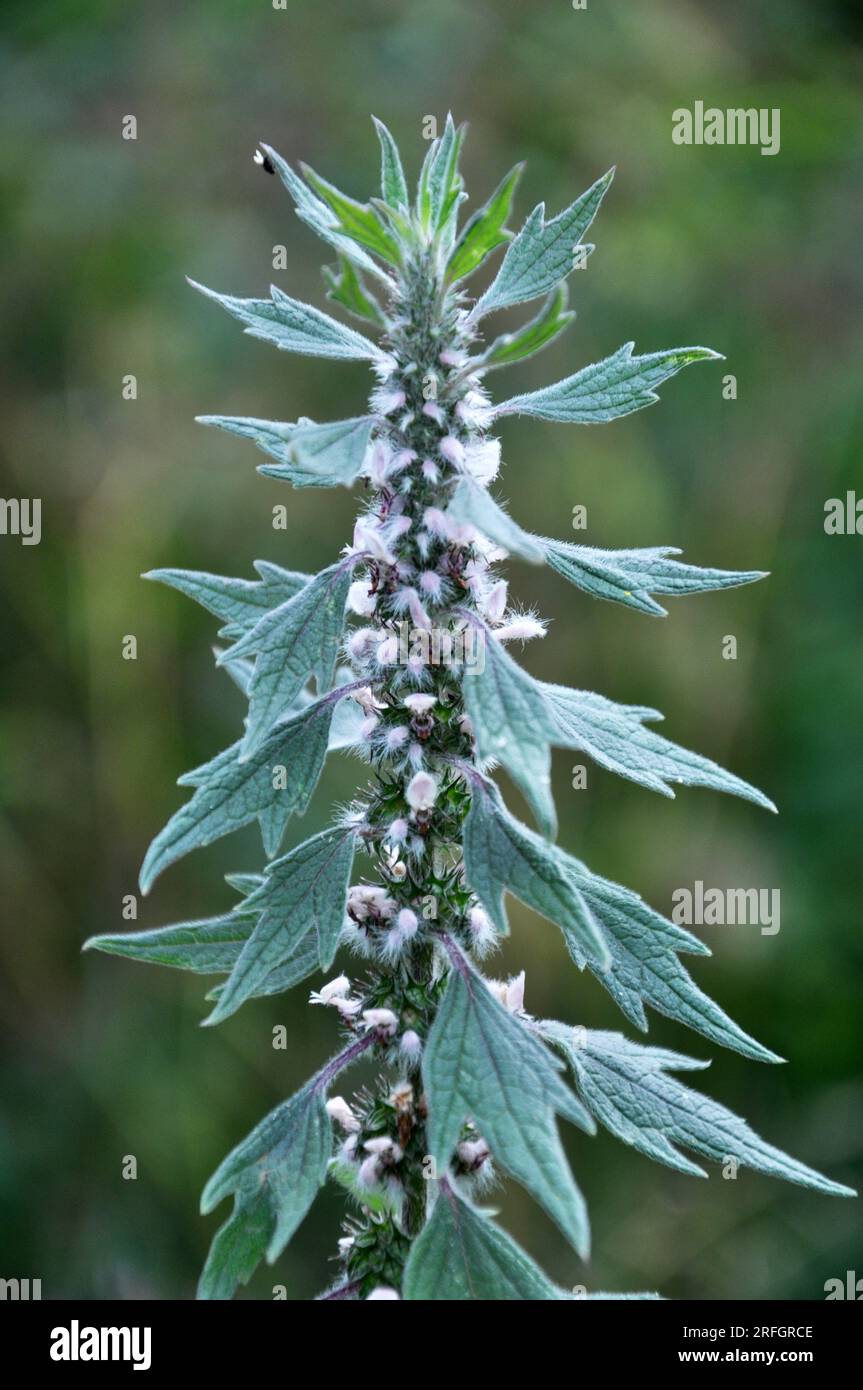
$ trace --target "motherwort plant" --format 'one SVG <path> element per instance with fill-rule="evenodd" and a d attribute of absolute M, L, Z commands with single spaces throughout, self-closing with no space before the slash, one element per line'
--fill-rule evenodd
<path fill-rule="evenodd" d="M 323 1299 L 564 1299 L 572 1295 L 553 1284 L 481 1205 L 496 1171 L 518 1180 L 555 1221 L 581 1257 L 589 1254 L 588 1218 L 558 1137 L 557 1116 L 592 1134 L 597 1121 L 640 1151 L 687 1174 L 704 1171 L 680 1150 L 757 1169 L 830 1194 L 848 1191 L 763 1142 L 746 1124 L 672 1075 L 706 1064 L 611 1033 L 533 1017 L 525 1008 L 524 975 L 502 982 L 480 969 L 508 929 L 504 900 L 508 892 L 560 929 L 573 963 L 591 971 L 636 1029 L 645 1030 L 648 1007 L 758 1061 L 780 1060 L 732 1021 L 694 982 L 678 956 L 707 949 L 627 889 L 596 875 L 557 843 L 549 771 L 552 746 L 584 751 L 602 766 L 671 797 L 671 783 L 709 786 L 773 808 L 755 788 L 655 733 L 656 711 L 533 679 L 511 657 L 511 645 L 543 635 L 542 622 L 512 606 L 498 566 L 508 553 L 551 568 L 586 594 L 662 616 L 657 598 L 745 584 L 762 576 L 687 566 L 670 547 L 605 551 L 527 534 L 491 495 L 501 458 L 494 422 L 513 413 L 583 425 L 609 421 L 656 402 L 655 387 L 686 366 L 719 355 L 699 346 L 635 355 L 632 343 L 552 385 L 491 404 L 486 377 L 537 352 L 570 324 L 565 278 L 593 249 L 583 241 L 613 177 L 610 172 L 551 220 L 540 203 L 515 236 L 507 226 L 519 165 L 461 228 L 460 130 L 451 121 L 428 150 L 412 200 L 393 138 L 380 121 L 381 195 L 361 204 L 304 166 L 303 177 L 266 145 L 255 159 L 284 183 L 302 220 L 338 253 L 326 274 L 331 300 L 366 325 L 363 333 L 273 287 L 269 299 L 240 299 L 202 290 L 257 337 L 282 349 L 330 359 L 367 359 L 377 378 L 367 415 L 327 424 L 209 416 L 202 421 L 251 439 L 272 458 L 258 471 L 301 487 L 360 486 L 363 500 L 351 543 L 315 577 L 258 560 L 253 581 L 173 568 L 148 574 L 199 601 L 222 622 L 219 662 L 248 695 L 248 717 L 240 740 L 179 780 L 193 792 L 151 844 L 140 875 L 143 892 L 180 856 L 257 820 L 270 862 L 262 875 L 228 875 L 242 901 L 227 915 L 89 942 L 101 950 L 226 978 L 211 991 L 213 1025 L 252 999 L 285 991 L 322 971 L 310 1001 L 329 1010 L 342 1045 L 297 1094 L 282 1103 L 224 1160 L 203 1191 L 204 1213 L 233 1198 L 233 1211 L 216 1235 L 200 1283 L 201 1298 L 229 1298 L 264 1259 L 276 1261 L 328 1177 L 343 1189 L 349 1210 L 339 1245 L 340 1271 Z M 276 858 L 289 818 L 306 810 L 329 750 L 350 748 L 369 768 L 365 787 L 329 827 Z M 490 774 L 499 764 L 523 792 L 537 824 L 528 828 L 509 812 Z M 493 338 L 485 327 L 495 311 L 537 300 L 541 309 L 522 329 Z M 372 1063 L 376 1083 L 346 1100 L 343 1073 L 360 1058 Z M 477 300 L 465 285 L 498 248 L 506 248 L 495 277 Z"/>

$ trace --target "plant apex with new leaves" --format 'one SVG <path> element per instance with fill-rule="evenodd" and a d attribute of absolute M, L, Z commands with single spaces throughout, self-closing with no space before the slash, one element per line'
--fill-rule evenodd
<path fill-rule="evenodd" d="M 190 596 L 219 620 L 217 660 L 249 700 L 244 732 L 229 747 L 178 781 L 193 791 L 152 842 L 140 871 L 143 892 L 179 857 L 257 821 L 269 863 L 261 874 L 227 875 L 241 899 L 230 912 L 146 931 L 92 938 L 87 947 L 221 977 L 209 992 L 209 1025 L 225 1021 L 248 1001 L 286 991 L 353 953 L 357 969 L 317 983 L 309 1002 L 330 1011 L 343 1037 L 338 1051 L 297 1094 L 277 1106 L 220 1165 L 203 1192 L 204 1213 L 232 1196 L 233 1210 L 215 1236 L 200 1283 L 200 1298 L 229 1299 L 262 1262 L 277 1260 L 327 1179 L 342 1188 L 349 1210 L 339 1248 L 340 1272 L 322 1300 L 569 1300 L 497 1224 L 481 1201 L 500 1170 L 526 1187 L 583 1258 L 591 1243 L 586 1205 L 557 1133 L 560 1116 L 591 1134 L 597 1121 L 640 1151 L 687 1174 L 704 1171 L 679 1150 L 736 1162 L 828 1194 L 849 1192 L 761 1140 L 742 1120 L 667 1074 L 703 1064 L 611 1034 L 531 1017 L 525 1010 L 524 976 L 497 982 L 480 965 L 508 931 L 507 894 L 558 928 L 573 962 L 589 969 L 636 1028 L 647 1031 L 647 1007 L 753 1059 L 779 1061 L 702 991 L 679 957 L 709 954 L 699 940 L 556 844 L 550 773 L 552 748 L 579 749 L 605 768 L 670 797 L 675 785 L 711 787 L 775 810 L 758 789 L 651 730 L 658 712 L 534 679 L 507 648 L 545 633 L 541 621 L 512 607 L 499 564 L 509 553 L 551 568 L 585 593 L 661 617 L 657 598 L 732 587 L 764 576 L 684 565 L 671 547 L 603 551 L 525 532 L 491 493 L 501 462 L 492 422 L 515 412 L 566 423 L 603 424 L 655 403 L 659 386 L 688 365 L 720 356 L 706 347 L 634 353 L 632 342 L 550 386 L 491 403 L 485 377 L 538 352 L 572 326 L 566 278 L 594 249 L 584 240 L 612 180 L 613 169 L 553 218 L 540 203 L 515 234 L 509 225 L 521 164 L 463 224 L 460 154 L 465 131 L 448 117 L 442 135 L 429 145 L 412 199 L 393 135 L 375 118 L 381 150 L 381 195 L 360 203 L 303 164 L 302 175 L 266 144 L 255 159 L 284 183 L 300 219 L 338 255 L 325 274 L 330 302 L 363 325 L 364 332 L 273 287 L 267 297 L 234 298 L 190 282 L 266 344 L 320 358 L 368 360 L 377 379 L 365 415 L 329 423 L 205 415 L 201 422 L 252 440 L 268 458 L 258 471 L 298 487 L 363 487 L 364 497 L 351 541 L 313 577 L 258 560 L 254 579 L 163 567 L 145 575 Z M 329 753 L 346 751 L 366 764 L 366 785 L 326 829 L 279 855 L 288 821 L 306 811 Z M 538 827 L 524 825 L 509 812 L 490 774 L 500 764 L 524 794 Z M 538 299 L 541 307 L 522 327 L 485 342 L 487 316 Z M 349 1101 L 331 1090 L 344 1071 L 365 1058 L 382 1078 Z M 466 282 L 505 247 L 489 287 L 473 298 Z"/>

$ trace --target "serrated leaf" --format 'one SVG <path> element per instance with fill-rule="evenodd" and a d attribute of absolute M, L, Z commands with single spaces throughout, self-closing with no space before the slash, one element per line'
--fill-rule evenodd
<path fill-rule="evenodd" d="M 482 355 L 480 360 L 483 371 L 506 366 L 534 355 L 560 335 L 576 317 L 575 312 L 567 309 L 569 297 L 568 288 L 565 281 L 550 293 L 538 315 L 523 327 L 513 332 L 500 335 Z"/>
<path fill-rule="evenodd" d="M 537 682 L 510 657 L 488 628 L 483 625 L 479 632 L 484 640 L 484 661 L 475 668 L 466 668 L 463 689 L 465 707 L 472 723 L 479 757 L 483 760 L 493 759 L 501 763 L 520 787 L 545 834 L 552 838 L 556 833 L 556 816 L 550 780 L 550 747 L 556 735 L 554 717 Z"/>
<path fill-rule="evenodd" d="M 234 1214 L 216 1235 L 199 1288 L 199 1298 L 230 1298 L 238 1283 L 246 1283 L 263 1255 L 270 1264 L 278 1257 L 305 1216 L 326 1178 L 332 1147 L 331 1123 L 326 1110 L 326 1092 L 316 1076 L 288 1101 L 275 1108 L 224 1161 L 204 1189 L 201 1206 L 204 1215 L 213 1210 L 225 1197 L 234 1194 Z"/>
<path fill-rule="evenodd" d="M 458 481 L 447 508 L 448 514 L 460 523 L 474 525 L 488 538 L 507 551 L 535 564 L 542 564 L 545 560 L 544 546 L 529 533 L 523 530 L 493 498 L 487 489 L 468 476 L 464 476 Z"/>
<path fill-rule="evenodd" d="M 294 597 L 270 612 L 219 659 L 223 663 L 256 654 L 255 667 L 249 687 L 249 714 L 240 756 L 246 760 L 258 748 L 275 721 L 286 711 L 310 675 L 314 675 L 319 692 L 332 686 L 344 625 L 345 608 L 355 557 L 350 557 L 322 571 Z"/>
<path fill-rule="evenodd" d="M 476 304 L 470 316 L 474 322 L 489 312 L 537 298 L 555 288 L 573 270 L 574 252 L 592 222 L 604 195 L 613 178 L 612 170 L 599 179 L 568 208 L 549 221 L 545 222 L 545 206 L 541 202 L 529 216 L 521 230 L 511 242 L 495 279 Z"/>
<path fill-rule="evenodd" d="M 261 148 L 269 157 L 281 180 L 295 203 L 298 217 L 327 243 L 366 272 L 383 283 L 388 289 L 392 289 L 392 280 L 388 273 L 350 237 L 340 231 L 338 219 L 324 201 L 318 197 L 283 158 L 269 146 L 262 143 Z"/>
<path fill-rule="evenodd" d="M 394 266 L 400 265 L 400 255 L 397 245 L 387 233 L 374 209 L 369 205 L 360 203 L 341 192 L 307 165 L 302 163 L 303 172 L 307 181 L 337 217 L 339 229 L 355 241 Z"/>
<path fill-rule="evenodd" d="M 506 226 L 510 214 L 513 196 L 524 167 L 520 162 L 507 174 L 486 204 L 477 211 L 466 223 L 448 264 L 447 273 L 450 280 L 462 279 L 472 274 L 495 249 L 511 240 L 512 234 Z"/>
<path fill-rule="evenodd" d="M 310 575 L 286 570 L 272 563 L 257 561 L 255 567 L 261 577 L 255 581 L 224 577 L 204 572 L 173 568 L 160 568 L 144 573 L 143 578 L 166 584 L 191 598 L 217 617 L 226 625 L 221 635 L 237 636 L 251 629 L 265 613 L 297 595 L 310 579 Z"/>
<path fill-rule="evenodd" d="M 398 147 L 392 135 L 384 123 L 374 116 L 372 117 L 381 147 L 381 196 L 390 207 L 396 210 L 409 207 L 409 196 Z"/>
<path fill-rule="evenodd" d="M 413 1242 L 405 1269 L 402 1291 L 404 1299 L 411 1301 L 516 1301 L 559 1300 L 568 1296 L 548 1279 L 539 1267 L 506 1232 L 460 1197 L 446 1180 L 442 1180 L 432 1213 L 420 1234 Z"/>
<path fill-rule="evenodd" d="M 555 1110 L 574 1119 L 570 1095 L 556 1070 L 556 1060 L 493 996 L 486 983 L 460 955 L 454 968 L 424 1048 L 422 1070 L 429 1101 L 428 1142 L 439 1172 L 445 1172 L 466 1118 L 470 1116 L 500 1164 L 529 1191 L 557 1223 L 584 1259 L 589 1251 L 589 1227 L 583 1199 L 571 1176 L 558 1136 L 554 1116 Z"/>
<path fill-rule="evenodd" d="M 214 426 L 252 440 L 260 448 L 278 461 L 277 466 L 261 465 L 257 470 L 263 474 L 291 482 L 295 486 L 351 486 L 362 469 L 374 421 L 374 417 L 366 416 L 319 424 L 309 421 L 294 423 L 270 421 L 249 417 L 200 416 L 196 422 Z"/>
<path fill-rule="evenodd" d="M 244 903 L 231 912 L 215 917 L 182 923 L 144 931 L 93 936 L 84 943 L 84 950 L 92 949 L 140 961 L 189 970 L 200 974 L 219 974 L 231 971 L 255 924 L 256 913 L 250 914 Z"/>
<path fill-rule="evenodd" d="M 632 891 L 591 873 L 582 863 L 567 855 L 567 867 L 595 919 L 601 926 L 613 961 L 609 970 L 598 970 L 573 936 L 563 933 L 569 952 L 580 969 L 586 963 L 631 1022 L 642 1031 L 648 1030 L 644 1004 L 722 1045 L 759 1061 L 776 1062 L 782 1060 L 743 1031 L 716 1003 L 700 990 L 679 960 L 678 953 L 712 954 L 695 936 L 659 915 Z"/>
<path fill-rule="evenodd" d="M 494 415 L 524 414 L 547 420 L 574 423 L 604 423 L 629 414 L 657 402 L 659 398 L 654 388 L 690 364 L 700 361 L 719 359 L 722 355 L 704 347 L 684 347 L 638 356 L 631 354 L 635 343 L 629 342 L 609 357 L 549 386 L 516 396 L 494 408 Z"/>
<path fill-rule="evenodd" d="M 471 807 L 464 824 L 464 855 L 467 883 L 478 896 L 500 935 L 509 934 L 503 896 L 507 892 L 563 930 L 566 938 L 578 941 L 584 951 L 600 968 L 611 959 L 602 931 L 570 873 L 561 851 L 515 819 L 504 806 L 496 788 L 481 777 L 473 781 Z"/>
<path fill-rule="evenodd" d="M 675 795 L 669 783 L 708 787 L 744 798 L 770 810 L 776 809 L 772 802 L 758 790 L 713 762 L 673 743 L 645 726 L 642 721 L 662 719 L 659 712 L 641 707 L 620 705 L 592 692 L 578 691 L 554 684 L 540 683 L 546 700 L 552 711 L 557 730 L 555 745 L 584 751 L 603 767 L 670 797 Z"/>
<path fill-rule="evenodd" d="M 384 326 L 386 318 L 380 304 L 363 283 L 354 266 L 346 257 L 340 256 L 336 269 L 324 265 L 322 272 L 327 287 L 327 297 L 334 302 L 338 303 L 354 316 L 379 326 Z"/>
<path fill-rule="evenodd" d="M 652 593 L 674 596 L 735 587 L 766 577 L 765 572 L 738 572 L 701 568 L 667 558 L 682 552 L 677 548 L 665 547 L 625 550 L 607 550 L 584 547 L 546 538 L 537 538 L 545 551 L 547 563 L 575 585 L 593 596 L 617 602 L 649 614 L 666 617 L 667 611 L 651 597 Z"/>
<path fill-rule="evenodd" d="M 348 885 L 353 863 L 356 840 L 354 830 L 331 828 L 311 838 L 269 866 L 263 884 L 246 900 L 245 909 L 260 914 L 253 930 L 241 949 L 215 1010 L 206 1021 L 213 1025 L 230 1016 L 259 989 L 262 982 L 294 955 L 310 932 L 315 936 L 321 969 L 330 967 L 345 920 Z"/>
<path fill-rule="evenodd" d="M 699 1069 L 709 1065 L 674 1052 L 639 1046 L 618 1033 L 569 1028 L 557 1022 L 541 1023 L 541 1033 L 556 1043 L 570 1062 L 579 1092 L 587 1107 L 608 1130 L 649 1157 L 684 1172 L 706 1177 L 704 1170 L 679 1152 L 678 1145 L 721 1164 L 735 1159 L 737 1164 L 832 1195 L 856 1196 L 852 1190 L 826 1178 L 758 1138 L 745 1121 L 714 1100 L 693 1090 L 667 1073 L 671 1071 Z"/>
<path fill-rule="evenodd" d="M 196 787 L 192 798 L 174 814 L 149 847 L 140 873 L 140 889 L 145 895 L 164 869 L 191 850 L 208 844 L 258 819 L 265 849 L 270 856 L 276 853 L 290 815 L 304 813 L 318 781 L 326 755 L 333 707 L 339 696 L 335 691 L 278 724 L 248 760 L 240 762 L 241 743 L 236 742 L 209 762 L 179 778 L 179 784 Z M 282 774 L 276 769 L 284 769 L 285 788 L 281 788 Z"/>
<path fill-rule="evenodd" d="M 244 324 L 247 335 L 272 343 L 280 349 L 317 357 L 341 359 L 376 360 L 380 355 L 376 346 L 357 332 L 311 306 L 291 298 L 276 287 L 271 285 L 271 299 L 243 299 L 220 294 L 189 279 L 190 284 Z"/>

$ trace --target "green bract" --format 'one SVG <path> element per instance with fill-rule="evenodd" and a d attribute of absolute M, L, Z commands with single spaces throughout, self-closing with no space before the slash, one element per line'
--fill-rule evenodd
<path fill-rule="evenodd" d="M 568 1265 L 553 1282 L 497 1224 L 480 1200 L 496 1168 L 516 1179 L 556 1222 L 579 1257 L 589 1252 L 588 1213 L 557 1134 L 559 1116 L 593 1133 L 596 1120 L 636 1149 L 687 1174 L 703 1171 L 680 1151 L 736 1162 L 831 1194 L 848 1192 L 759 1139 L 742 1120 L 668 1074 L 700 1063 L 614 1035 L 532 1018 L 525 1010 L 524 975 L 502 982 L 483 976 L 478 963 L 508 931 L 507 894 L 559 930 L 572 962 L 596 976 L 634 1027 L 646 1031 L 648 1008 L 754 1059 L 781 1060 L 732 1021 L 683 968 L 681 954 L 709 955 L 697 937 L 660 915 L 634 892 L 599 876 L 558 843 L 550 777 L 553 748 L 577 749 L 611 771 L 669 797 L 681 784 L 729 792 L 772 810 L 770 800 L 746 782 L 653 731 L 659 712 L 533 678 L 506 647 L 545 631 L 535 618 L 512 611 L 498 566 L 507 553 L 557 572 L 585 593 L 661 617 L 658 599 L 748 583 L 764 576 L 684 565 L 670 546 L 604 551 L 527 533 L 493 495 L 501 450 L 488 431 L 495 418 L 516 413 L 578 424 L 609 421 L 656 402 L 656 388 L 690 364 L 719 356 L 707 347 L 685 347 L 634 355 L 631 344 L 549 386 L 490 403 L 485 376 L 533 355 L 572 326 L 567 276 L 593 249 L 583 240 L 612 181 L 609 172 L 551 219 L 540 203 L 515 235 L 509 224 L 520 164 L 461 226 L 463 129 L 449 119 L 427 149 L 413 200 L 394 139 L 380 120 L 381 189 L 362 201 L 264 145 L 259 161 L 282 179 L 300 218 L 337 256 L 324 272 L 330 301 L 361 321 L 373 338 L 274 287 L 268 297 L 233 298 L 196 286 L 258 338 L 290 352 L 370 363 L 376 378 L 366 414 L 321 423 L 204 414 L 201 421 L 253 441 L 270 458 L 258 471 L 297 487 L 355 487 L 361 499 L 354 536 L 312 576 L 256 560 L 257 579 L 227 578 L 191 569 L 155 569 L 148 574 L 192 598 L 218 619 L 219 663 L 249 700 L 245 728 L 228 748 L 178 780 L 193 793 L 154 838 L 140 871 L 143 892 L 179 858 L 257 820 L 270 863 L 264 873 L 227 875 L 240 903 L 209 918 L 87 942 L 101 951 L 211 975 L 209 1025 L 227 1020 L 243 1005 L 316 977 L 312 998 L 344 1033 L 342 1050 L 231 1153 L 204 1189 L 205 1213 L 233 1197 L 233 1211 L 216 1235 L 200 1283 L 201 1298 L 229 1299 L 263 1261 L 277 1259 L 329 1176 L 349 1203 L 336 1277 L 321 1299 L 566 1300 L 578 1273 Z M 277 856 L 290 817 L 305 814 L 329 753 L 340 751 L 364 761 L 363 791 L 322 830 Z M 521 824 L 508 810 L 491 774 L 500 764 L 525 794 L 537 828 Z M 340 1073 L 365 1056 L 377 1080 L 350 1101 L 330 1093 Z M 482 341 L 487 314 L 539 299 L 522 327 Z M 485 267 L 488 287 L 471 301 L 464 282 Z M 485 262 L 506 247 L 493 274 Z"/>

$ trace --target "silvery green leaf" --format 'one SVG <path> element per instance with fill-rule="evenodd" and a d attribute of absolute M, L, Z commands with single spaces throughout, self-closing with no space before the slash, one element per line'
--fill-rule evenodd
<path fill-rule="evenodd" d="M 715 1002 L 700 990 L 678 959 L 679 952 L 709 955 L 710 951 L 693 935 L 655 912 L 634 892 L 591 873 L 580 862 L 566 855 L 568 869 L 596 921 L 600 924 L 612 958 L 610 969 L 598 969 L 573 935 L 563 932 L 568 951 L 580 969 L 586 963 L 630 1021 L 643 1031 L 647 1030 L 645 1003 L 667 1017 L 681 1023 L 717 1043 L 757 1060 L 774 1063 L 782 1060 L 743 1031 Z"/>
<path fill-rule="evenodd" d="M 290 991 L 296 984 L 305 980 L 319 970 L 317 940 L 314 933 L 309 933 L 303 938 L 295 951 L 288 959 L 264 976 L 247 997 L 252 998 L 265 997 Z M 205 997 L 209 1001 L 219 1001 L 226 987 L 226 983 L 219 983 L 210 990 Z"/>
<path fill-rule="evenodd" d="M 397 210 L 409 207 L 409 196 L 398 147 L 392 135 L 384 123 L 374 116 L 372 117 L 381 147 L 381 197 L 392 208 Z"/>
<path fill-rule="evenodd" d="M 340 305 L 356 317 L 380 327 L 386 325 L 387 319 L 377 300 L 364 284 L 357 271 L 347 257 L 340 256 L 336 268 L 324 266 L 322 272 L 327 288 L 327 298 Z"/>
<path fill-rule="evenodd" d="M 496 248 L 512 239 L 512 234 L 506 227 L 515 190 L 524 168 L 524 164 L 518 163 L 504 178 L 487 203 L 480 208 L 467 222 L 459 238 L 447 267 L 448 278 L 453 281 L 469 277 Z"/>
<path fill-rule="evenodd" d="M 487 984 L 458 952 L 458 963 L 453 969 L 424 1048 L 422 1070 L 429 1101 L 428 1144 L 439 1173 L 446 1170 L 466 1119 L 469 1115 L 499 1163 L 529 1191 L 558 1224 L 579 1253 L 586 1258 L 589 1248 L 589 1227 L 583 1199 L 570 1174 L 556 1128 L 555 1110 L 575 1120 L 571 1095 L 560 1079 L 556 1060 L 531 1033 L 494 998 Z"/>
<path fill-rule="evenodd" d="M 737 1164 L 832 1195 L 856 1196 L 852 1190 L 826 1178 L 760 1139 L 741 1118 L 710 1098 L 694 1091 L 667 1073 L 671 1071 L 699 1069 L 709 1065 L 674 1052 L 639 1046 L 618 1033 L 569 1028 L 555 1021 L 539 1025 L 542 1033 L 560 1047 L 570 1063 L 581 1096 L 588 1108 L 611 1133 L 657 1161 L 687 1173 L 706 1177 L 705 1170 L 679 1152 L 678 1145 L 721 1164 L 735 1159 Z"/>
<path fill-rule="evenodd" d="M 306 574 L 289 571 L 269 562 L 257 561 L 255 566 L 261 578 L 253 581 L 176 568 L 160 568 L 145 573 L 142 577 L 169 585 L 193 599 L 226 624 L 221 634 L 237 636 L 253 627 L 265 613 L 298 594 L 311 577 Z"/>
<path fill-rule="evenodd" d="M 93 949 L 128 958 L 208 974 L 219 974 L 231 971 L 255 924 L 255 913 L 250 913 L 242 903 L 232 912 L 216 917 L 187 922 L 144 931 L 93 936 L 85 942 L 83 949 Z"/>
<path fill-rule="evenodd" d="M 538 683 L 510 657 L 488 628 L 483 625 L 480 633 L 484 638 L 484 661 L 474 669 L 467 667 L 463 684 L 464 704 L 473 726 L 479 757 L 484 760 L 494 759 L 502 764 L 523 792 L 545 834 L 552 838 L 556 832 L 556 817 L 550 780 L 550 748 L 556 733 L 554 718 Z"/>
<path fill-rule="evenodd" d="M 310 421 L 295 423 L 270 421 L 249 417 L 197 416 L 198 423 L 211 425 L 253 440 L 258 447 L 278 461 L 277 466 L 261 465 L 258 471 L 269 476 L 289 481 L 295 486 L 351 486 L 361 471 L 374 422 L 371 416 L 356 417 L 348 420 L 316 424 Z"/>
<path fill-rule="evenodd" d="M 482 355 L 480 360 L 483 371 L 509 365 L 534 355 L 560 335 L 576 317 L 575 312 L 567 309 L 569 297 L 567 284 L 563 282 L 549 294 L 538 315 L 520 329 L 499 336 Z"/>
<path fill-rule="evenodd" d="M 501 935 L 509 934 L 503 895 L 509 892 L 527 906 L 560 927 L 568 941 L 578 942 L 581 949 L 601 970 L 611 959 L 602 930 L 569 870 L 568 856 L 515 819 L 504 806 L 496 788 L 484 778 L 473 779 L 471 807 L 464 824 L 464 855 L 467 885 L 477 894 Z"/>
<path fill-rule="evenodd" d="M 535 1262 L 511 1238 L 488 1217 L 475 1209 L 444 1179 L 438 1184 L 439 1190 L 432 1212 L 423 1230 L 413 1242 L 405 1269 L 402 1289 L 403 1297 L 409 1301 L 516 1301 L 558 1300 L 567 1296 L 550 1281 Z"/>
<path fill-rule="evenodd" d="M 244 331 L 249 335 L 275 344 L 279 349 L 314 356 L 335 359 L 358 359 L 375 360 L 380 354 L 375 345 L 357 332 L 311 306 L 291 298 L 276 287 L 271 285 L 271 299 L 244 299 L 219 294 L 189 279 L 192 286 L 217 303 L 246 326 Z"/>
<path fill-rule="evenodd" d="M 242 759 L 250 757 L 270 730 L 274 722 L 285 713 L 310 675 L 314 675 L 319 691 L 328 689 L 333 683 L 337 656 L 343 633 L 345 608 L 355 557 L 348 557 L 318 574 L 297 595 L 266 615 L 232 647 L 219 658 L 221 664 L 256 654 L 255 667 L 249 689 L 249 714 L 242 746 Z"/>
<path fill-rule="evenodd" d="M 554 684 L 543 683 L 541 687 L 553 714 L 557 730 L 554 741 L 556 745 L 583 751 L 604 767 L 670 797 L 675 795 L 669 783 L 704 786 L 742 797 L 770 810 L 776 809 L 772 802 L 759 791 L 710 760 L 688 751 L 646 727 L 642 721 L 662 719 L 658 711 L 618 704 L 592 692 L 578 691 Z"/>
<path fill-rule="evenodd" d="M 339 693 L 333 692 L 277 725 L 249 759 L 240 762 L 241 744 L 237 742 L 204 765 L 178 779 L 180 785 L 195 787 L 194 795 L 174 814 L 149 847 L 140 874 L 141 891 L 146 894 L 162 870 L 190 851 L 208 844 L 258 819 L 267 855 L 275 854 L 291 814 L 305 812 L 320 775 L 326 755 L 333 707 Z"/>
<path fill-rule="evenodd" d="M 652 593 L 674 596 L 735 587 L 766 577 L 765 572 L 739 572 L 700 568 L 667 557 L 682 553 L 678 548 L 662 547 L 627 550 L 606 550 L 586 547 L 546 538 L 538 538 L 545 551 L 547 563 L 575 585 L 593 596 L 621 603 L 646 613 L 665 616 L 667 611 L 651 597 Z"/>
<path fill-rule="evenodd" d="M 226 1197 L 233 1194 L 235 1201 L 233 1214 L 214 1239 L 199 1289 L 200 1298 L 230 1298 L 238 1283 L 246 1283 L 263 1255 L 270 1264 L 278 1257 L 306 1215 L 326 1177 L 332 1149 L 331 1123 L 326 1110 L 326 1092 L 317 1076 L 288 1101 L 275 1108 L 224 1161 L 203 1190 L 201 1213 L 208 1214 Z"/>
<path fill-rule="evenodd" d="M 391 265 L 398 266 L 401 258 L 396 244 L 386 231 L 380 219 L 372 206 L 360 203 L 341 192 L 307 165 L 301 164 L 307 182 L 330 208 L 337 218 L 339 230 L 356 242 L 380 257 Z"/>
<path fill-rule="evenodd" d="M 659 398 L 654 388 L 693 362 L 720 359 L 722 355 L 704 347 L 684 347 L 638 356 L 631 355 L 635 343 L 629 342 L 611 356 L 549 386 L 516 396 L 495 407 L 494 416 L 514 414 L 530 415 L 541 419 L 574 423 L 600 423 L 619 418 L 657 402 Z"/>
<path fill-rule="evenodd" d="M 504 549 L 534 564 L 544 564 L 545 554 L 543 544 L 521 528 L 493 498 L 487 489 L 468 476 L 464 476 L 457 483 L 447 508 L 448 514 L 459 522 L 473 525 L 488 538 Z"/>
<path fill-rule="evenodd" d="M 270 973 L 292 958 L 310 932 L 315 936 L 320 966 L 326 970 L 334 957 L 345 918 L 348 884 L 354 857 L 356 839 L 354 831 L 335 827 L 315 836 L 270 865 L 263 884 L 245 901 L 244 908 L 260 914 L 234 965 L 215 1010 L 206 1021 L 213 1025 L 232 1015 L 250 997 L 257 992 Z"/>
<path fill-rule="evenodd" d="M 392 282 L 387 272 L 351 238 L 341 231 L 337 218 L 324 201 L 317 196 L 282 157 L 268 145 L 261 143 L 261 148 L 270 158 L 282 182 L 293 198 L 299 218 L 325 241 L 363 270 L 391 288 Z"/>
<path fill-rule="evenodd" d="M 534 299 L 549 292 L 573 270 L 575 251 L 593 220 L 604 195 L 612 180 L 614 171 L 610 171 L 598 180 L 569 207 L 549 221 L 545 221 L 545 205 L 541 202 L 529 216 L 521 230 L 511 242 L 495 279 L 476 304 L 470 316 L 474 322 L 491 311 Z"/>

